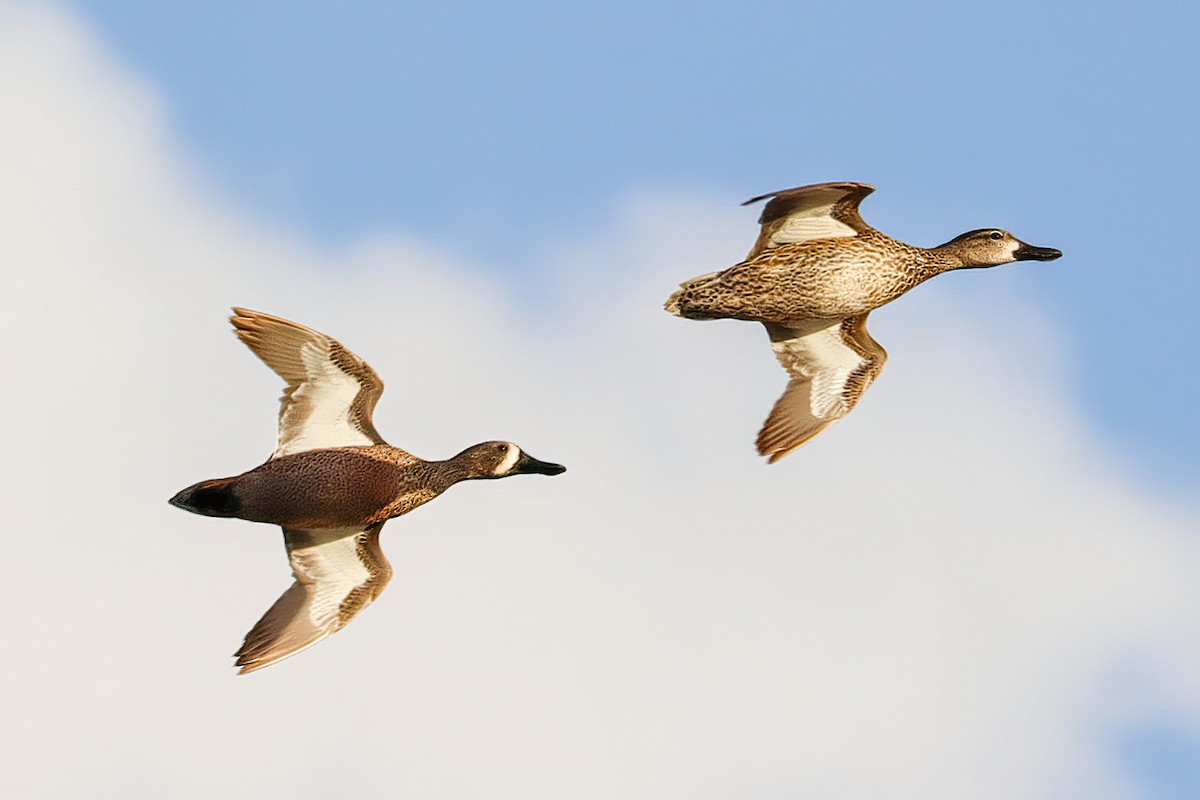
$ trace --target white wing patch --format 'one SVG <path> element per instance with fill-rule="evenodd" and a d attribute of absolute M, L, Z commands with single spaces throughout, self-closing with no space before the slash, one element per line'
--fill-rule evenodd
<path fill-rule="evenodd" d="M 322 538 L 312 545 L 291 550 L 290 559 L 297 579 L 309 585 L 309 600 L 306 610 L 308 620 L 314 628 L 322 629 L 338 623 L 340 605 L 352 590 L 366 582 L 370 576 L 370 572 L 358 557 L 357 535 L 361 529 L 350 529 L 324 532 Z"/>
<path fill-rule="evenodd" d="M 806 335 L 794 338 L 773 340 L 772 348 L 782 366 L 795 378 L 807 378 L 810 383 L 809 409 L 813 416 L 822 420 L 840 417 L 849 411 L 844 394 L 845 385 L 852 373 L 862 365 L 863 359 L 845 344 L 841 336 L 841 320 L 827 327 Z"/>
<path fill-rule="evenodd" d="M 874 190 L 872 186 L 856 183 L 828 183 L 792 188 L 749 199 L 746 204 L 767 200 L 759 221 L 761 228 L 759 236 L 747 257 L 753 259 L 765 251 L 783 245 L 818 240 L 855 237 L 871 229 L 860 217 L 857 205 Z"/>
<path fill-rule="evenodd" d="M 292 394 L 292 405 L 282 414 L 281 433 L 286 429 L 291 436 L 281 436 L 272 458 L 319 448 L 372 445 L 376 442 L 361 430 L 350 423 L 347 411 L 354 402 L 362 388 L 358 380 L 342 371 L 328 356 L 326 349 L 311 341 L 300 348 L 300 355 L 307 377 Z"/>
<path fill-rule="evenodd" d="M 791 214 L 780 227 L 770 235 L 771 246 L 820 239 L 852 237 L 857 235 L 856 230 L 831 216 L 834 202 Z"/>

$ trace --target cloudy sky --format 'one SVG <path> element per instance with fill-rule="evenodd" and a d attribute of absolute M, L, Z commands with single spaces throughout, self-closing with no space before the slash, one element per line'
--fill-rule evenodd
<path fill-rule="evenodd" d="M 1196 374 L 1180 362 L 1197 333 L 1194 267 L 1178 246 L 1193 223 L 1195 10 L 1181 5 L 1096 6 L 1086 17 L 1039 2 L 965 12 L 956 5 L 756 4 L 746 10 L 614 3 L 567 14 L 556 5 L 235 3 L 0 3 L 0 324 L 6 346 L 3 482 L 9 545 L 0 596 L 9 608 L 0 729 L 4 796 L 534 798 L 1148 798 L 1200 795 L 1200 509 Z M 284 315 L 331 333 L 374 365 L 388 385 L 375 420 L 388 440 L 426 457 L 445 457 L 480 439 L 504 438 L 570 468 L 564 476 L 469 484 L 386 528 L 383 543 L 397 573 L 388 591 L 348 629 L 294 660 L 236 679 L 227 653 L 289 581 L 277 530 L 180 514 L 164 500 L 187 483 L 251 468 L 272 449 L 278 380 L 227 332 L 233 303 Z M 679 279 L 732 264 L 753 241 L 755 212 L 736 203 L 764 191 L 825 179 L 874 182 L 866 219 L 907 241 L 930 246 L 971 227 L 998 226 L 1067 254 L 1060 261 L 944 276 L 872 317 L 872 330 L 892 357 L 853 416 L 772 468 L 753 456 L 753 434 L 786 380 L 754 325 L 677 321 L 659 303 Z"/>

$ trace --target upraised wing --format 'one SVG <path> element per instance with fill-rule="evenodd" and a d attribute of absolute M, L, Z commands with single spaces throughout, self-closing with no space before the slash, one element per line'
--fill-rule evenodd
<path fill-rule="evenodd" d="M 745 260 L 751 260 L 766 250 L 785 244 L 820 239 L 857 236 L 873 229 L 860 217 L 858 209 L 861 200 L 874 191 L 874 186 L 858 183 L 843 182 L 819 184 L 789 189 L 762 195 L 747 201 L 742 205 L 748 205 L 770 198 L 759 219 L 761 234 Z"/>
<path fill-rule="evenodd" d="M 383 522 L 363 529 L 326 530 L 314 531 L 284 529 L 285 542 L 295 581 L 248 633 L 235 656 L 240 675 L 263 668 L 309 647 L 342 628 L 382 592 L 392 575 L 392 570 L 379 546 L 379 534 Z"/>
<path fill-rule="evenodd" d="M 886 351 L 866 332 L 866 314 L 837 322 L 814 331 L 803 331 L 766 323 L 776 357 L 792 377 L 785 392 L 776 403 L 758 435 L 757 442 L 758 451 L 773 463 L 814 437 L 835 421 L 849 413 L 882 369 L 887 357 Z"/>
<path fill-rule="evenodd" d="M 371 414 L 383 390 L 383 382 L 370 366 L 329 336 L 291 321 L 259 312 L 235 307 L 231 319 L 237 335 L 260 359 L 285 380 L 286 386 L 281 401 L 277 447 L 272 458 L 312 449 L 379 444 L 384 441 L 373 425 Z"/>

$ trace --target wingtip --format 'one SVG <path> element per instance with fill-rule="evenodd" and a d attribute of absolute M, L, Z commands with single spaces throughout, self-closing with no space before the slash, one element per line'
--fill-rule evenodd
<path fill-rule="evenodd" d="M 233 665 L 238 668 L 236 676 L 247 675 L 269 665 L 266 663 L 245 663 L 240 659 Z"/>
<path fill-rule="evenodd" d="M 229 318 L 231 322 L 237 323 L 240 320 L 248 321 L 254 318 L 259 313 L 243 307 L 234 306 L 230 310 L 233 312 Z"/>
<path fill-rule="evenodd" d="M 232 308 L 233 313 L 228 319 L 232 326 L 232 332 L 236 335 L 241 337 L 253 327 L 256 312 L 236 306 Z"/>
<path fill-rule="evenodd" d="M 765 424 L 756 443 L 758 454 L 767 458 L 767 464 L 774 464 L 783 458 L 810 441 L 826 429 L 832 421 L 828 421 L 807 432 L 798 438 L 790 437 L 781 437 L 776 434 L 773 441 L 766 441 L 767 432 Z"/>
<path fill-rule="evenodd" d="M 235 660 L 234 666 L 239 668 L 237 675 L 244 675 L 271 666 L 300 653 L 327 637 L 330 632 L 323 632 L 310 640 L 295 646 L 279 648 L 268 642 L 264 642 L 260 644 L 251 644 L 249 637 L 234 655 Z"/>
<path fill-rule="evenodd" d="M 759 455 L 767 458 L 767 465 L 775 463 L 799 447 L 803 442 L 781 448 L 770 449 L 760 441 L 756 443 L 756 449 Z"/>
<path fill-rule="evenodd" d="M 276 663 L 286 657 L 286 655 L 273 658 L 265 658 L 250 655 L 250 649 L 248 641 L 244 641 L 242 646 L 233 655 L 235 660 L 234 666 L 238 668 L 237 675 L 245 675 Z"/>
<path fill-rule="evenodd" d="M 763 425 L 756 440 L 756 448 L 759 455 L 768 458 L 767 464 L 773 464 L 813 439 L 831 425 L 835 420 L 827 420 L 798 435 L 788 435 L 781 427 L 773 411 Z"/>

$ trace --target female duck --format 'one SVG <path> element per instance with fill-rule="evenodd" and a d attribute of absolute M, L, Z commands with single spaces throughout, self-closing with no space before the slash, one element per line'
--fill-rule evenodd
<path fill-rule="evenodd" d="M 869 184 L 827 183 L 786 190 L 754 198 L 746 204 L 770 198 L 760 217 L 761 232 L 746 260 L 726 270 L 690 279 L 668 299 L 665 308 L 672 314 L 691 319 L 740 319 L 764 323 L 777 358 L 792 378 L 757 436 L 758 452 L 772 463 L 809 440 L 851 410 L 882 368 L 888 354 L 866 331 L 867 314 L 935 275 L 949 270 L 988 267 L 1023 260 L 1053 260 L 1063 255 L 1058 249 L 1030 246 L 1005 231 L 991 228 L 970 231 L 934 248 L 915 247 L 892 238 L 867 225 L 857 211 L 861 201 L 874 190 Z"/>

